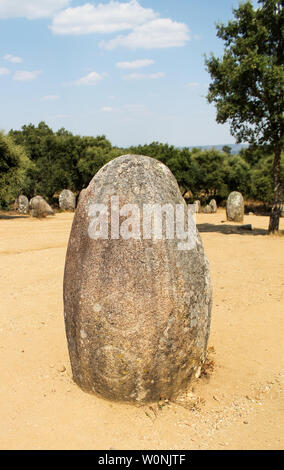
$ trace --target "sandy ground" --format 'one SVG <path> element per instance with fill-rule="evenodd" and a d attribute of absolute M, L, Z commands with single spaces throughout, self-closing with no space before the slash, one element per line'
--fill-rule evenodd
<path fill-rule="evenodd" d="M 1 298 L 0 337 L 0 449 L 7 449 L 278 449 L 283 448 L 283 401 L 281 397 L 281 371 L 283 367 L 284 258 L 284 237 L 264 236 L 268 223 L 267 217 L 245 216 L 245 223 L 251 223 L 256 230 L 240 234 L 233 223 L 222 223 L 225 219 L 224 210 L 214 215 L 198 214 L 199 227 L 211 268 L 214 296 L 210 342 L 210 360 L 215 362 L 214 371 L 196 382 L 190 391 L 175 403 L 164 403 L 141 407 L 112 403 L 82 392 L 72 381 L 63 321 L 62 282 L 66 248 L 73 214 L 61 214 L 42 220 L 27 218 L 0 219 L 0 286 Z M 284 218 L 280 226 L 284 230 Z"/>

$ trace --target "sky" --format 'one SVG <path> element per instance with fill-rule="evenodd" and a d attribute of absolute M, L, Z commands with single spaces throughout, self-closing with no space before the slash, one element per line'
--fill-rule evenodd
<path fill-rule="evenodd" d="M 44 121 L 54 130 L 64 127 L 76 134 L 93 136 L 106 135 L 113 145 L 124 147 L 157 141 L 177 146 L 232 144 L 236 141 L 230 134 L 229 126 L 216 124 L 216 110 L 213 104 L 208 104 L 206 98 L 210 77 L 204 65 L 204 54 L 222 56 L 223 42 L 216 37 L 216 22 L 226 22 L 233 16 L 232 9 L 238 7 L 239 0 L 10 0 L 0 0 L 0 128 L 7 132 L 11 129 L 20 129 L 22 125 Z"/>

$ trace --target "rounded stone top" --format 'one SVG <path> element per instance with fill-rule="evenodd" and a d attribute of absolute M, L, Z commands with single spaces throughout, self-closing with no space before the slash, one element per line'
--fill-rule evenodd
<path fill-rule="evenodd" d="M 231 192 L 228 198 L 228 200 L 233 201 L 231 202 L 236 201 L 243 201 L 243 197 L 241 193 L 237 191 L 232 191 L 234 192 Z"/>
<path fill-rule="evenodd" d="M 76 203 L 76 199 L 75 196 L 71 190 L 65 189 L 60 193 L 59 198 L 59 205 L 61 209 L 65 210 L 69 211 L 68 210 L 72 211 L 75 210 Z"/>
<path fill-rule="evenodd" d="M 153 199 L 157 203 L 162 204 L 175 199 L 176 203 L 180 202 L 180 191 L 176 180 L 169 168 L 159 161 L 153 158 L 147 156 L 132 154 L 127 154 L 116 158 L 109 162 L 98 171 L 91 181 L 86 191 L 92 203 L 92 195 L 96 196 L 96 202 L 106 203 L 106 198 L 110 195 L 126 195 L 128 203 L 153 203 Z"/>

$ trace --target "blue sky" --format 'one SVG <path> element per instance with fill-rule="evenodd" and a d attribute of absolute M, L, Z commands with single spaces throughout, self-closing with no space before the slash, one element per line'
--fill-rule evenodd
<path fill-rule="evenodd" d="M 223 44 L 216 36 L 215 22 L 220 21 L 226 22 L 232 15 L 232 7 L 238 7 L 239 0 L 98 0 L 0 0 L 0 129 L 7 131 L 12 128 L 19 129 L 23 124 L 34 123 L 44 120 L 55 130 L 64 127 L 76 134 L 97 136 L 105 133 L 113 145 L 126 146 L 158 141 L 180 146 L 226 144 L 235 143 L 227 125 L 218 125 L 215 120 L 215 107 L 207 103 L 205 97 L 210 79 L 205 69 L 203 55 L 212 52 L 216 55 L 222 55 Z"/>

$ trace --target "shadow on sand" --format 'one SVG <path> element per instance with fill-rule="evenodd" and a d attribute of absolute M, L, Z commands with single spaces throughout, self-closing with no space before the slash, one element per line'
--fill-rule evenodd
<path fill-rule="evenodd" d="M 4 220 L 17 219 L 24 218 L 24 219 L 28 218 L 28 216 L 22 215 L 8 215 L 0 214 L 0 220 Z"/>
<path fill-rule="evenodd" d="M 253 230 L 242 229 L 238 228 L 240 226 L 236 225 L 218 224 L 203 223 L 201 224 L 197 224 L 197 227 L 200 233 L 208 232 L 212 232 L 226 234 L 226 235 L 230 234 L 247 235 L 267 235 L 267 230 L 259 228 L 253 228 Z M 284 234 L 283 230 L 282 233 Z"/>

